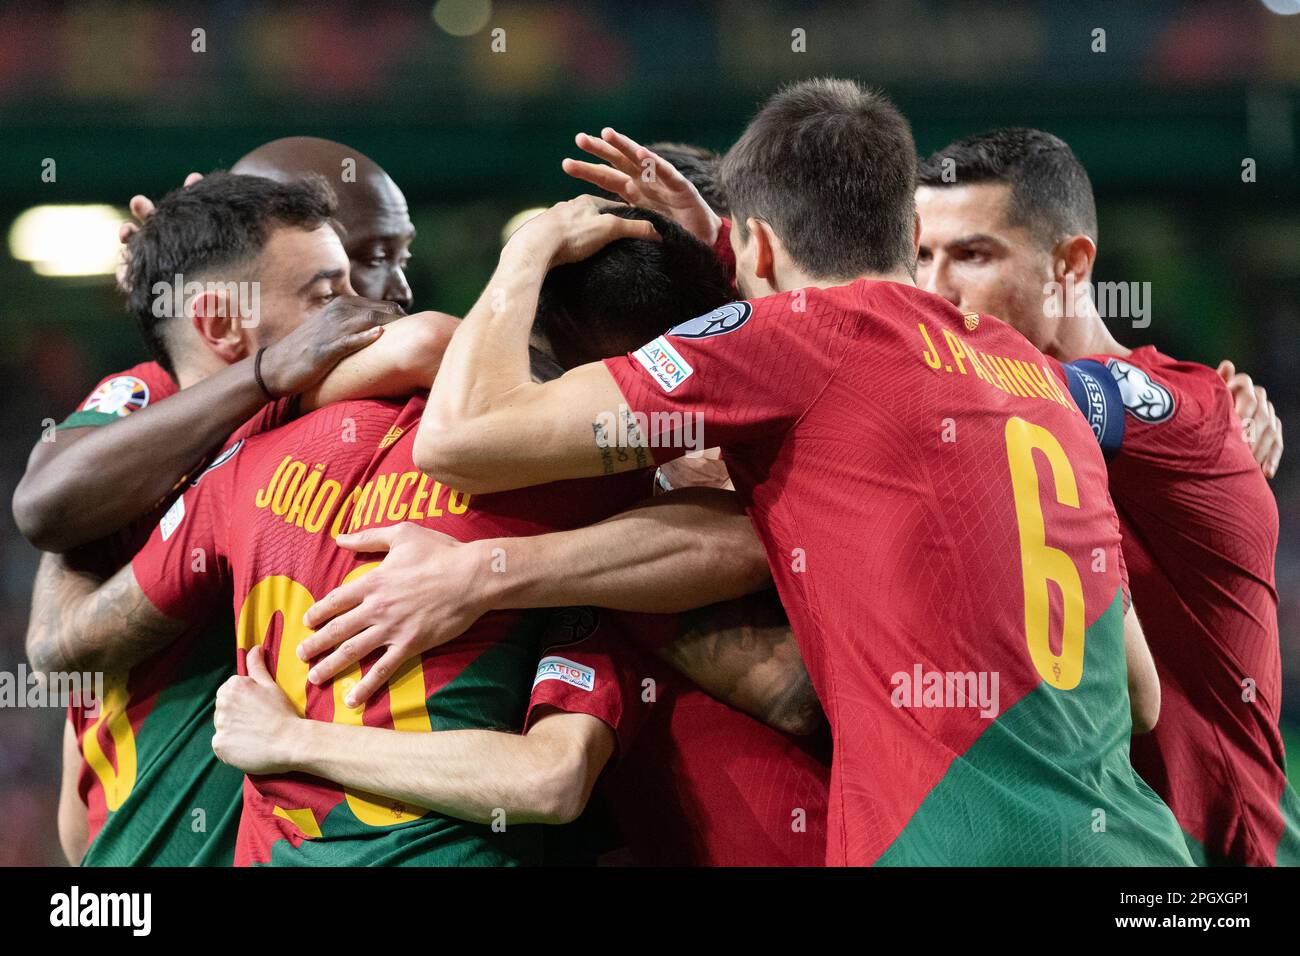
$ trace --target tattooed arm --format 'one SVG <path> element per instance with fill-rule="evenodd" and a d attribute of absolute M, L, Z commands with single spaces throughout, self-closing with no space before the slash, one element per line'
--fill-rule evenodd
<path fill-rule="evenodd" d="M 161 649 L 182 632 L 186 623 L 162 615 L 144 595 L 129 564 L 105 581 L 92 574 L 73 570 L 62 556 L 46 553 L 41 559 L 33 592 L 33 605 L 26 640 L 27 658 L 36 672 L 125 670 Z"/>
<path fill-rule="evenodd" d="M 770 590 L 683 613 L 678 638 L 659 653 L 662 658 L 711 695 L 784 732 L 799 735 L 813 734 L 825 720 L 787 619 L 775 590 Z"/>

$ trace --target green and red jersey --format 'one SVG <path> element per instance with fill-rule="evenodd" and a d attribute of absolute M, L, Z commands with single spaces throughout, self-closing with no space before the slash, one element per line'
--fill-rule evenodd
<path fill-rule="evenodd" d="M 471 727 L 516 732 L 523 728 L 543 618 L 518 612 L 494 612 L 482 617 L 465 635 L 399 668 L 383 691 L 361 709 L 347 708 L 342 697 L 379 655 L 375 653 L 325 687 L 312 686 L 295 648 L 309 632 L 301 622 L 307 607 L 340 584 L 370 570 L 376 563 L 336 545 L 337 534 L 410 520 L 465 541 L 484 537 L 529 535 L 576 527 L 602 519 L 648 495 L 650 478 L 643 472 L 626 474 L 616 481 L 565 482 L 516 492 L 470 496 L 421 473 L 413 464 L 411 449 L 426 401 L 421 397 L 406 402 L 356 401 L 327 406 L 278 429 L 229 446 L 172 506 L 132 564 L 138 581 L 158 610 L 175 619 L 202 617 L 233 596 L 239 672 L 252 645 L 263 645 L 272 674 L 300 713 L 311 719 L 420 732 Z M 235 864 L 409 865 L 520 864 L 540 861 L 540 828 L 504 822 L 504 827 L 459 821 L 305 774 L 249 776 L 246 781 Z"/>
<path fill-rule="evenodd" d="M 76 734 L 81 761 L 77 790 L 86 807 L 89 843 L 82 865 L 141 866 L 229 865 L 233 859 L 243 775 L 220 763 L 211 750 L 215 690 L 234 672 L 232 657 L 218 649 L 227 648 L 233 631 L 223 617 L 200 620 L 168 648 L 124 673 L 105 674 L 103 699 L 90 709 L 74 704 L 67 714 Z M 176 393 L 177 385 L 159 365 L 149 362 L 104 378 L 59 429 L 104 426 Z M 66 557 L 71 564 L 106 577 L 127 562 L 148 537 L 158 518 L 157 512 L 101 542 L 75 550 Z M 261 415 L 247 429 L 265 427 Z"/>
<path fill-rule="evenodd" d="M 1132 762 L 1140 774 L 1168 803 L 1183 829 L 1194 857 L 1202 862 L 1255 865 L 1300 864 L 1300 802 L 1286 780 L 1285 752 L 1279 728 L 1281 673 L 1274 566 L 1278 537 L 1278 510 L 1266 480 L 1244 441 L 1231 396 L 1217 372 L 1200 364 L 1178 361 L 1146 346 L 1124 357 L 1099 355 L 1075 364 L 1089 365 L 1118 384 L 1109 402 L 1093 401 L 1090 417 L 1099 425 L 1120 419 L 1122 436 L 1109 458 L 1109 488 L 1119 516 L 1133 599 L 1161 679 L 1161 714 L 1155 730 L 1132 741 Z"/>
<path fill-rule="evenodd" d="M 764 543 L 780 593 L 834 736 L 826 859 L 833 864 L 1186 864 L 1190 861 L 1172 814 L 1129 765 L 1130 721 L 1122 624 L 1125 586 L 1117 518 L 1107 493 L 1105 463 L 1093 436 L 1056 373 L 1022 336 L 992 317 L 963 313 L 940 298 L 897 283 L 863 280 L 831 289 L 808 288 L 729 305 L 679 325 L 632 354 L 606 361 L 630 407 L 642 415 L 660 461 L 680 453 L 685 415 L 701 415 L 704 446 L 718 446 Z"/>

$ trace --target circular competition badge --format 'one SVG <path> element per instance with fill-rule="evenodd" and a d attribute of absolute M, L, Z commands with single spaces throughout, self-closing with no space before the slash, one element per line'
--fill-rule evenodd
<path fill-rule="evenodd" d="M 86 401 L 83 410 L 110 415 L 125 416 L 148 405 L 149 387 L 143 380 L 135 376 L 121 375 L 100 384 Z"/>

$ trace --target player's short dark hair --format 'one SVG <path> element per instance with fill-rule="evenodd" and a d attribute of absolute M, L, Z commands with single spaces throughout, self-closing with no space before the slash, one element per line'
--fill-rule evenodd
<path fill-rule="evenodd" d="M 682 175 L 694 185 L 706 203 L 719 215 L 726 215 L 728 207 L 721 189 L 718 176 L 721 156 L 714 151 L 694 145 L 670 142 L 651 144 L 648 148 L 675 167 Z"/>
<path fill-rule="evenodd" d="M 1010 224 L 1026 227 L 1037 240 L 1050 248 L 1067 236 L 1084 234 L 1097 241 L 1098 235 L 1095 201 L 1088 174 L 1068 145 L 1060 138 L 1041 130 L 1025 128 L 1001 128 L 959 139 L 925 159 L 918 170 L 919 184 L 936 188 L 993 183 L 1006 184 L 1010 190 L 1007 213 Z M 945 168 L 951 171 L 945 180 Z"/>
<path fill-rule="evenodd" d="M 756 217 L 771 225 L 798 266 L 816 278 L 845 280 L 864 274 L 914 269 L 915 147 L 909 123 L 885 96 L 843 79 L 808 79 L 774 93 L 722 160 L 719 174 L 735 227 L 744 238 L 746 218 Z"/>
<path fill-rule="evenodd" d="M 211 278 L 215 272 L 245 270 L 261 253 L 274 226 L 291 226 L 310 230 L 332 221 L 336 203 L 334 194 L 324 177 L 313 176 L 285 184 L 261 177 L 217 172 L 186 188 L 177 189 L 165 195 L 128 245 L 127 310 L 137 318 L 143 336 L 155 359 L 174 375 L 175 371 L 169 346 L 168 315 L 157 315 L 155 285 L 162 283 L 170 288 L 178 274 L 183 283 Z"/>
<path fill-rule="evenodd" d="M 664 217 L 642 209 L 621 207 L 610 214 L 651 221 L 661 240 L 622 239 L 607 245 L 586 260 L 551 268 L 541 287 L 534 329 L 550 347 L 559 364 L 567 368 L 632 351 L 674 325 L 709 312 L 735 298 L 727 275 L 707 246 Z"/>

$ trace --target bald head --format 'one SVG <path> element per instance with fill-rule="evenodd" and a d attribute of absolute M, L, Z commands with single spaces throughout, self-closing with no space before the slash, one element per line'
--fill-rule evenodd
<path fill-rule="evenodd" d="M 358 293 L 369 298 L 390 300 L 410 309 L 411 293 L 403 271 L 415 233 L 404 196 L 393 180 L 378 164 L 358 151 L 333 141 L 312 137 L 288 137 L 268 142 L 245 155 L 231 169 L 232 173 L 260 176 L 283 182 L 297 181 L 312 173 L 324 176 L 339 199 L 336 217 L 344 232 L 342 239 L 351 264 L 351 284 Z"/>

